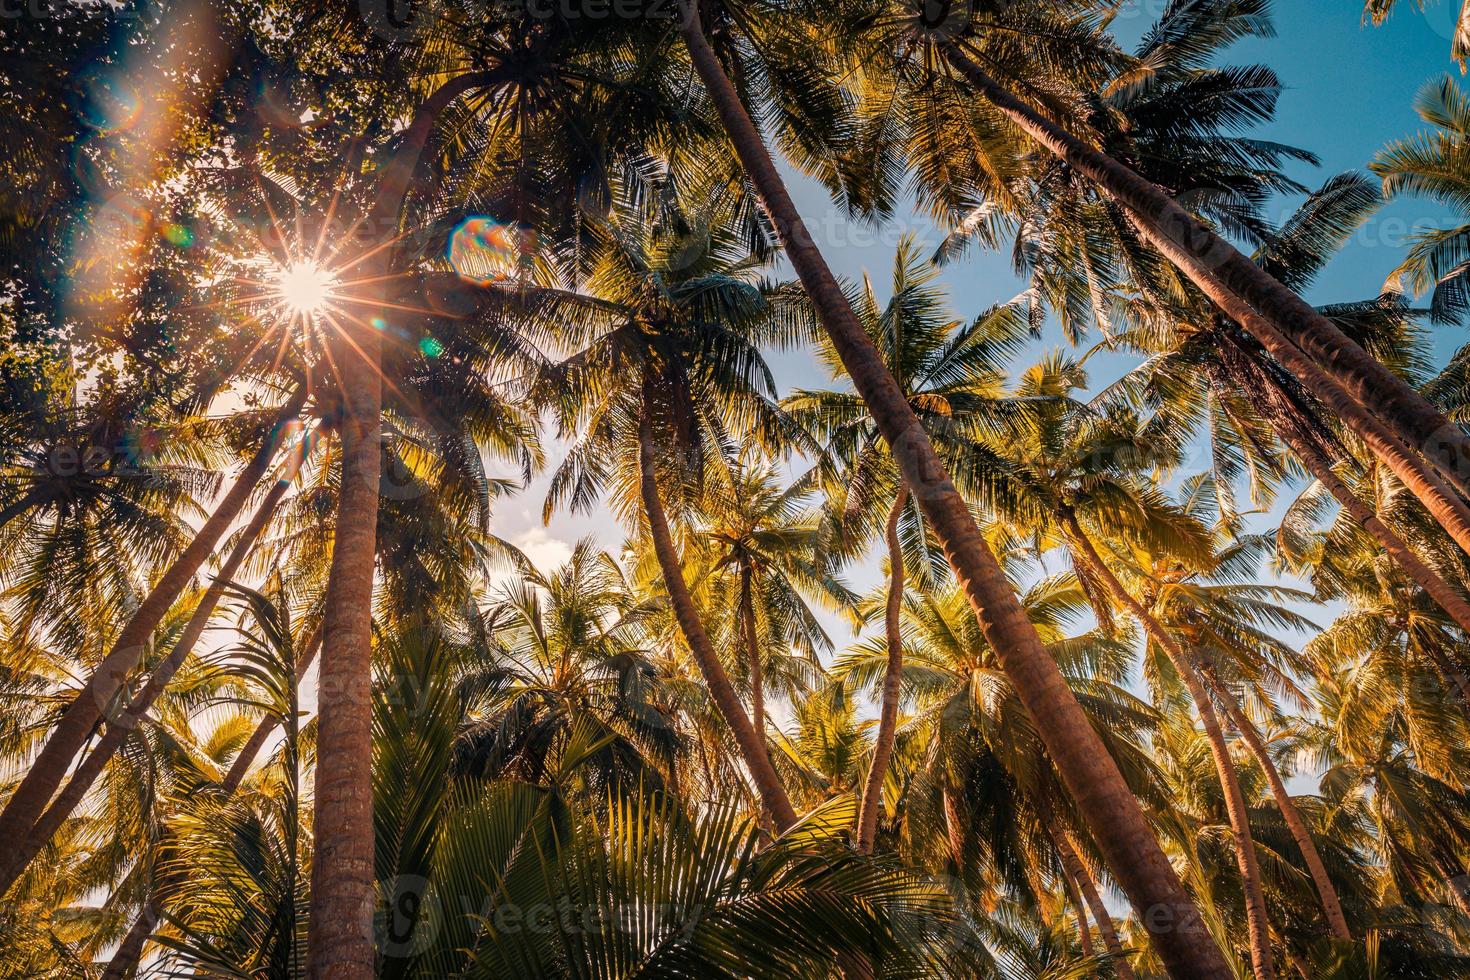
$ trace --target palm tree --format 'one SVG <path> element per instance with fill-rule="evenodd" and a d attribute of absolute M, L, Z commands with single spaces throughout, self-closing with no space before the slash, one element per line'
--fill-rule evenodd
<path fill-rule="evenodd" d="M 1093 23 L 1043 8 L 1009 6 L 967 17 L 959 13 L 933 25 L 908 1 L 875 0 L 835 29 L 839 36 L 859 37 L 856 61 L 914 67 L 905 85 L 949 91 L 950 102 L 979 93 L 999 116 L 976 120 L 963 113 L 954 119 L 966 147 L 992 140 L 999 121 L 1014 126 L 1093 185 L 1117 206 L 1139 235 L 1228 316 L 1244 326 L 1315 395 L 1328 403 L 1410 483 L 1437 484 L 1430 462 L 1463 491 L 1466 438 L 1437 408 L 1291 291 L 1232 246 L 1170 196 L 1188 188 L 1172 187 L 1169 172 L 1150 173 L 1148 159 L 1099 149 L 1078 135 L 1093 127 L 1085 119 L 1071 124 L 1069 118 L 1093 100 L 1059 97 L 1052 86 L 1036 86 L 1034 64 L 1064 65 L 1085 91 L 1097 90 L 1115 80 L 1097 74 L 1124 61 Z M 1172 4 L 1143 47 L 1155 48 L 1143 71 L 1116 79 L 1116 86 L 1144 85 L 1157 74 L 1166 85 L 1179 72 L 1190 73 L 1221 42 L 1270 29 L 1263 2 L 1248 4 Z M 981 187 L 940 189 L 932 186 L 949 175 L 942 167 L 919 167 L 929 198 L 944 201 L 966 192 L 976 201 L 993 191 L 994 167 L 983 170 Z M 1227 113 L 1225 119 L 1236 126 L 1260 110 Z M 908 87 L 900 97 L 884 96 L 885 104 L 909 105 Z M 1193 112 L 1183 117 L 1185 139 L 1194 120 Z M 1218 199 L 1218 190 L 1206 190 L 1206 201 Z"/>
<path fill-rule="evenodd" d="M 595 793 L 618 781 L 655 786 L 673 771 L 684 744 L 675 713 L 660 694 L 658 669 L 648 658 L 641 640 L 649 610 L 635 599 L 615 562 L 582 540 L 564 565 L 548 572 L 531 571 L 495 591 L 484 617 L 486 668 L 494 674 L 494 685 L 468 707 L 471 716 L 457 746 L 456 771 L 488 778 L 518 778 L 537 783 L 558 766 L 563 749 L 572 734 L 594 739 L 601 747 L 582 763 L 582 778 Z"/>
<path fill-rule="evenodd" d="M 796 814 L 771 764 L 763 735 L 754 727 L 720 661 L 687 582 L 665 501 L 667 493 L 682 510 L 692 510 L 706 483 L 732 494 L 731 433 L 773 441 L 792 432 L 769 400 L 772 382 L 756 344 L 789 342 L 795 316 L 788 290 L 756 281 L 761 258 L 749 254 L 731 230 L 708 212 L 690 222 L 699 237 L 679 235 L 631 210 L 612 214 L 604 242 L 580 291 L 529 288 L 525 294 L 538 316 L 560 318 L 575 352 L 540 378 L 537 388 L 557 404 L 564 432 L 580 434 L 553 478 L 546 505 L 547 514 L 564 500 L 577 509 L 590 506 L 610 482 L 618 488 L 615 510 L 644 521 L 679 628 L 720 711 L 735 736 L 766 811 L 780 831 L 795 822 Z"/>
<path fill-rule="evenodd" d="M 1468 485 L 1463 465 L 1468 445 L 1466 437 L 1434 406 L 1297 295 L 1191 215 L 1164 190 L 1121 161 L 1101 153 L 1030 106 L 985 72 L 975 58 L 984 53 L 967 40 L 944 42 L 942 53 L 948 64 L 1031 138 L 1078 170 L 1123 207 L 1140 234 L 1224 312 L 1243 325 L 1319 397 L 1326 395 L 1350 410 L 1343 418 L 1362 435 L 1374 420 L 1388 427 L 1389 442 L 1411 448 L 1404 468 L 1421 474 L 1425 468 L 1412 457 L 1417 449 L 1463 491 Z M 1197 12 L 1190 8 L 1183 22 L 1167 25 L 1175 38 L 1198 28 Z M 1364 418 L 1351 401 L 1376 414 L 1379 419 Z"/>
<path fill-rule="evenodd" d="M 757 732 L 765 733 L 766 661 L 793 649 L 806 656 L 809 673 L 818 670 L 817 653 L 832 650 L 832 642 L 813 612 L 808 597 L 832 611 L 853 610 L 857 598 L 833 572 L 822 540 L 823 532 L 819 519 L 804 506 L 812 493 L 812 480 L 800 479 L 781 489 L 771 465 L 742 460 L 735 470 L 729 493 L 715 493 L 699 526 L 716 572 L 711 586 L 725 615 L 719 618 L 730 628 L 729 646 L 743 650 L 750 690 L 752 723 Z"/>
<path fill-rule="evenodd" d="M 1259 491 L 1285 474 L 1270 451 L 1259 452 L 1273 431 L 1329 493 L 1456 619 L 1470 618 L 1470 602 L 1354 492 L 1337 469 L 1339 459 L 1347 454 L 1318 404 L 1254 340 L 1226 320 L 1202 313 L 1193 318 L 1166 301 L 1154 312 L 1136 313 L 1144 323 L 1116 339 L 1154 355 L 1138 374 L 1147 378 L 1145 396 L 1170 412 L 1193 416 L 1205 412 L 1187 374 L 1203 367 L 1208 378 L 1217 460 L 1249 456 L 1253 489 Z M 1329 180 L 1270 236 L 1255 258 L 1285 282 L 1307 285 L 1343 239 L 1376 207 L 1376 197 L 1355 174 Z M 1404 337 L 1412 312 L 1389 298 L 1328 306 L 1322 312 L 1381 350 L 1413 350 L 1412 338 Z M 1461 545 L 1470 544 L 1470 512 L 1454 494 L 1424 495 L 1414 491 L 1439 524 Z M 1216 488 L 1227 487 L 1239 470 L 1217 473 Z M 1192 319 L 1199 322 L 1178 335 L 1173 325 Z M 1259 396 L 1248 401 L 1241 398 L 1248 391 Z"/>
<path fill-rule="evenodd" d="M 1131 558 L 1125 555 L 1124 566 L 1142 582 L 1141 602 L 1157 617 L 1161 625 L 1189 646 L 1201 679 L 1237 731 L 1265 775 L 1273 800 L 1301 854 L 1329 926 L 1336 939 L 1351 940 L 1339 897 L 1301 813 L 1287 791 L 1282 776 L 1256 725 L 1247 717 L 1227 677 L 1253 691 L 1257 703 L 1269 704 L 1268 686 L 1299 696 L 1291 677 L 1302 674 L 1299 658 L 1291 648 L 1268 633 L 1268 628 L 1304 631 L 1312 625 L 1288 609 L 1287 604 L 1308 602 L 1312 596 L 1282 587 L 1251 582 L 1247 578 L 1271 544 L 1268 538 L 1247 536 L 1224 540 L 1204 572 L 1169 557 L 1135 548 Z M 1210 518 L 1201 489 L 1205 481 L 1198 479 L 1185 482 L 1184 508 L 1205 523 Z"/>
<path fill-rule="evenodd" d="M 903 475 L 946 552 L 949 561 L 1004 662 L 1022 700 L 1035 717 L 1050 754 L 1083 811 L 1088 814 L 1109 863 L 1137 908 L 1167 909 L 1172 926 L 1153 935 L 1172 972 L 1202 977 L 1226 977 L 1227 965 L 1213 944 L 1198 942 L 1200 915 L 1167 861 L 1121 775 L 1027 621 L 971 515 L 900 388 L 861 325 L 802 220 L 739 93 L 706 34 L 710 28 L 729 40 L 737 37 L 741 26 L 714 3 L 708 8 L 722 17 L 707 28 L 703 3 L 681 2 L 680 37 L 744 169 L 761 199 L 833 345 L 899 464 Z M 740 64 L 737 53 L 726 51 L 731 64 Z"/>
<path fill-rule="evenodd" d="M 153 666 L 146 682 L 107 723 L 105 732 L 72 773 L 68 781 L 25 837 L 19 840 L 0 878 L 0 893 L 7 889 L 77 806 L 131 731 L 141 724 L 174 675 L 192 653 L 207 626 L 221 597 L 273 516 L 302 462 L 311 437 L 307 432 L 285 461 L 248 524 L 236 539 L 212 583 L 199 598 L 188 621 L 168 655 Z"/>
<path fill-rule="evenodd" d="M 1120 977 L 1131 974 L 1109 912 L 1096 895 L 1096 878 L 1074 858 L 1084 852 L 1086 817 L 1067 804 L 1066 792 L 1042 757 L 1040 735 L 1029 720 L 994 651 L 968 609 L 964 594 L 953 585 L 936 594 L 910 593 L 903 606 L 903 633 L 907 654 L 902 682 L 903 697 L 914 709 L 900 731 L 901 754 L 912 767 L 892 778 L 902 789 L 899 812 L 900 851 L 918 864 L 948 863 L 967 888 L 983 896 L 1003 888 L 1025 895 L 1048 875 L 1090 891 L 1087 901 Z M 1141 744 L 1156 719 L 1155 711 L 1122 688 L 1130 655 L 1127 647 L 1096 632 L 1070 637 L 1064 626 L 1088 605 L 1086 595 L 1072 576 L 1044 577 L 1022 593 L 1025 607 L 1097 729 L 1107 734 L 1109 749 L 1124 765 L 1131 785 L 1157 813 L 1166 810 L 1163 781 Z M 858 645 L 834 664 L 832 673 L 850 687 L 873 689 L 883 675 L 886 658 L 882 643 L 874 639 Z"/>
<path fill-rule="evenodd" d="M 983 437 L 998 437 L 1014 412 L 1005 405 L 1001 362 L 1018 347 L 1031 326 L 1022 307 L 1012 304 L 990 308 L 966 324 L 950 318 L 943 308 L 943 295 L 934 283 L 939 270 L 918 258 L 913 238 L 905 236 L 895 254 L 890 300 L 881 308 L 868 282 L 851 305 L 930 437 L 946 449 L 946 465 L 964 481 L 990 468 L 976 460 L 989 454 Z M 880 520 L 888 550 L 888 597 L 884 612 L 884 630 L 890 660 L 882 692 L 873 763 L 861 799 L 857 846 L 862 851 L 871 848 L 877 821 L 878 804 L 894 742 L 903 651 L 898 629 L 907 565 L 914 568 L 921 583 L 949 570 L 941 555 L 932 550 L 921 510 L 915 505 L 865 403 L 851 391 L 796 390 L 783 401 L 783 408 L 824 443 L 818 464 L 845 547 L 860 551 Z M 824 344 L 820 352 L 835 376 L 841 372 L 841 361 L 830 344 Z"/>
<path fill-rule="evenodd" d="M 1134 474 L 1147 467 L 1161 473 L 1179 462 L 1180 446 L 1162 426 L 1142 422 L 1121 405 L 1096 411 L 1068 400 L 1087 381 L 1079 366 L 1056 355 L 1024 373 L 1016 392 L 1019 397 L 1050 397 L 1031 411 L 1036 428 L 1032 439 L 1005 447 L 1017 487 L 1012 500 L 997 499 L 996 511 L 1026 531 L 1063 548 L 1093 600 L 1100 621 L 1110 625 L 1113 605 L 1127 611 L 1144 629 L 1150 642 L 1164 651 L 1189 692 L 1208 736 L 1229 810 L 1243 886 L 1246 890 L 1253 970 L 1261 980 L 1274 975 L 1265 907 L 1244 799 L 1214 703 L 1198 673 L 1195 659 L 1120 580 L 1114 563 L 1101 556 L 1094 539 L 1130 539 L 1205 566 L 1211 559 L 1207 530 L 1168 501 L 1156 486 L 1144 485 Z"/>
<path fill-rule="evenodd" d="M 163 573 L 117 635 L 111 649 L 61 715 L 50 736 L 0 813 L 0 828 L 8 840 L 21 840 L 32 831 L 76 754 L 119 693 L 129 672 L 137 665 L 145 643 L 248 500 L 276 454 L 286 423 L 297 418 L 306 396 L 305 386 L 299 386 L 284 407 L 272 413 L 274 421 L 235 483 L 193 539 Z"/>

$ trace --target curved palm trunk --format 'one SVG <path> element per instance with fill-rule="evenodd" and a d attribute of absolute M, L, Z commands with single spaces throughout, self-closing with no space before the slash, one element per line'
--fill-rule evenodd
<path fill-rule="evenodd" d="M 1094 954 L 1094 950 L 1087 909 L 1084 904 L 1076 881 L 1064 862 L 1061 877 L 1068 903 L 1075 913 L 1079 940 L 1083 956 L 1091 958 Z"/>
<path fill-rule="evenodd" d="M 1234 347 L 1234 356 L 1229 355 L 1211 371 L 1213 385 L 1222 385 L 1220 375 L 1228 374 L 1237 389 L 1243 392 L 1260 391 L 1276 408 L 1278 436 L 1353 519 L 1383 547 L 1386 554 L 1448 614 L 1462 630 L 1470 631 L 1470 601 L 1430 566 L 1380 518 L 1375 510 L 1362 500 L 1337 476 L 1325 445 L 1310 432 L 1298 414 L 1301 410 L 1282 389 L 1278 381 L 1260 368 L 1245 352 Z M 1470 720 L 1470 687 L 1464 673 L 1440 653 L 1435 657 L 1437 668 L 1458 697 L 1460 711 Z M 1442 517 L 1439 522 L 1443 526 L 1447 523 Z"/>
<path fill-rule="evenodd" d="M 1150 638 L 1164 650 L 1189 691 L 1197 709 L 1208 740 L 1224 795 L 1244 891 L 1252 969 L 1256 980 L 1273 980 L 1274 965 L 1264 896 L 1243 793 L 1214 705 L 1190 658 L 1161 623 L 1130 594 L 1103 561 L 1073 513 L 1065 512 L 1063 518 L 1070 538 L 1075 546 L 1074 561 L 1080 561 L 1097 580 L 1101 581 L 1115 602 L 1127 609 L 1144 627 Z"/>
<path fill-rule="evenodd" d="M 302 385 L 278 414 L 274 430 L 253 456 L 222 501 L 190 543 L 155 584 L 118 635 L 109 652 L 67 708 L 0 814 L 0 841 L 15 842 L 24 839 L 37 822 L 77 755 L 115 700 L 128 674 L 138 665 L 149 637 L 211 554 L 222 535 L 236 519 L 273 459 L 284 424 L 298 416 L 308 394 Z M 6 887 L 15 879 L 9 875 Z"/>
<path fill-rule="evenodd" d="M 1424 454 L 1463 491 L 1470 492 L 1470 440 L 1423 396 L 1361 348 L 1321 314 L 1179 206 L 1164 191 L 1123 164 L 1098 151 L 1024 103 L 988 75 L 954 43 L 945 47 L 945 59 L 984 97 L 1027 134 L 1097 184 L 1110 197 L 1125 208 L 1140 234 L 1224 311 L 1254 333 L 1261 322 L 1266 320 L 1280 338 L 1295 346 L 1360 405 L 1379 415 L 1403 443 Z M 1256 334 L 1271 350 L 1272 339 Z"/>
<path fill-rule="evenodd" d="M 1162 961 L 1173 977 L 1226 979 L 1233 976 L 1223 955 L 1209 936 L 1195 904 L 1168 861 L 1123 776 L 1039 638 L 895 379 L 858 321 L 794 205 L 755 126 L 703 32 L 696 3 L 684 0 L 679 33 L 747 175 L 759 194 L 827 334 L 900 465 L 904 479 L 936 533 L 987 637 L 1080 810 L 1088 816 L 1094 835 L 1115 876 L 1139 911 Z"/>
<path fill-rule="evenodd" d="M 1461 548 L 1470 554 L 1470 508 L 1462 497 L 1379 420 L 1312 364 L 1302 351 L 1288 342 L 1259 316 L 1245 312 L 1243 321 L 1257 338 L 1263 338 L 1263 346 L 1289 371 L 1303 381 L 1305 387 L 1362 440 L 1372 454 L 1385 465 L 1424 506 L 1435 520 Z"/>
<path fill-rule="evenodd" d="M 1304 428 L 1292 419 L 1289 411 L 1282 411 L 1283 420 L 1276 426 L 1278 436 L 1298 458 L 1310 474 L 1325 488 L 1356 523 L 1370 534 L 1393 560 L 1466 632 L 1470 634 L 1470 601 L 1425 563 L 1377 514 L 1375 510 L 1357 496 L 1335 472 L 1331 461 L 1319 444 Z M 1238 388 L 1246 392 L 1246 379 L 1236 379 Z"/>
<path fill-rule="evenodd" d="M 275 728 L 281 723 L 279 717 L 270 714 L 261 720 L 253 733 L 237 754 L 221 785 L 221 790 L 226 796 L 231 795 L 238 789 L 254 760 Z M 320 623 L 310 636 L 296 665 L 295 677 L 298 686 L 315 659 L 322 640 L 322 628 Z"/>
<path fill-rule="evenodd" d="M 146 682 L 121 713 L 109 720 L 102 736 L 77 767 L 64 787 L 27 833 L 17 839 L 0 876 L 0 893 L 6 891 L 42 850 L 63 822 L 71 815 L 129 735 L 137 729 L 203 634 L 225 589 L 269 522 L 290 484 L 288 480 L 278 480 L 264 499 L 194 611 L 171 651 L 154 668 Z"/>
<path fill-rule="evenodd" d="M 1327 458 L 1310 443 L 1297 444 L 1284 432 L 1283 438 L 1293 449 L 1311 474 L 1326 488 L 1358 525 L 1368 532 L 1384 549 L 1385 553 L 1449 615 L 1461 629 L 1470 632 L 1470 601 L 1434 570 L 1334 473 Z M 1436 666 L 1457 697 L 1459 711 L 1470 720 L 1470 690 L 1464 672 L 1442 656 L 1436 656 Z"/>
<path fill-rule="evenodd" d="M 901 685 L 903 655 L 900 631 L 900 617 L 905 586 L 905 572 L 898 534 L 898 522 L 908 499 L 908 489 L 900 484 L 899 492 L 889 512 L 885 532 L 890 568 L 884 620 L 887 656 L 881 696 L 879 722 L 874 745 L 873 759 L 866 780 L 861 802 L 856 848 L 859 853 L 870 853 L 876 832 L 883 787 L 896 740 L 896 727 Z"/>
<path fill-rule="evenodd" d="M 1350 942 L 1352 937 L 1346 922 L 1338 895 L 1328 875 L 1312 837 L 1300 812 L 1295 805 L 1265 744 L 1256 728 L 1209 664 L 1201 664 L 1201 672 L 1223 706 L 1234 728 L 1238 731 L 1267 778 L 1274 800 L 1298 847 L 1312 879 L 1330 929 L 1336 938 Z"/>
<path fill-rule="evenodd" d="M 1135 975 L 1120 941 L 1113 921 L 1090 873 L 1083 862 L 1067 832 L 1062 828 L 1052 833 L 1066 876 L 1074 880 L 1082 892 L 1108 951 L 1113 957 L 1114 972 L 1120 980 L 1134 980 Z M 1079 909 L 1079 923 L 1086 922 Z"/>
<path fill-rule="evenodd" d="M 125 980 L 136 975 L 145 945 L 156 927 L 160 917 L 157 907 L 150 901 L 145 906 L 114 953 L 101 980 Z"/>
<path fill-rule="evenodd" d="M 682 564 L 676 548 L 659 493 L 654 462 L 657 451 L 653 438 L 648 406 L 646 401 L 639 420 L 640 494 L 655 552 L 676 619 L 718 709 L 734 735 L 764 808 L 779 832 L 795 823 L 797 815 L 769 757 L 763 735 L 753 725 L 721 664 L 704 628 L 683 575 Z"/>
<path fill-rule="evenodd" d="M 751 570 L 745 566 L 741 573 L 740 614 L 744 635 L 743 641 L 746 648 L 751 687 L 751 723 L 757 733 L 764 739 L 765 721 L 763 671 L 756 627 L 752 593 Z"/>

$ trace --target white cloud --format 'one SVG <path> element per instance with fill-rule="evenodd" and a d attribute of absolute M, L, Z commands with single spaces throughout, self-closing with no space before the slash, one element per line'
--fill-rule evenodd
<path fill-rule="evenodd" d="M 536 568 L 546 572 L 550 572 L 566 562 L 572 555 L 573 545 L 554 535 L 544 527 L 535 524 L 511 536 L 509 541 L 524 552 Z"/>

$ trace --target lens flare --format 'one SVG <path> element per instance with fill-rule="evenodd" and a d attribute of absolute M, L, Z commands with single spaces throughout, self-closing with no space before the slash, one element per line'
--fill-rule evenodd
<path fill-rule="evenodd" d="M 311 314 L 323 310 L 333 298 L 333 290 L 336 280 L 330 271 L 308 262 L 298 262 L 281 268 L 276 275 L 275 287 L 281 301 L 293 312 L 301 314 Z"/>

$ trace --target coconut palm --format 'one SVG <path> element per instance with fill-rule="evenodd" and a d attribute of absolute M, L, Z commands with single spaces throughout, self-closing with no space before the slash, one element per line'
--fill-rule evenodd
<path fill-rule="evenodd" d="M 1136 548 L 1124 553 L 1119 567 L 1138 582 L 1139 598 L 1163 626 L 1188 646 L 1202 682 L 1247 746 L 1265 776 L 1273 800 L 1299 850 L 1332 934 L 1343 941 L 1351 938 L 1338 895 L 1303 816 L 1289 793 L 1276 763 L 1255 723 L 1246 716 L 1236 690 L 1249 691 L 1253 702 L 1274 714 L 1273 691 L 1302 704 L 1305 698 L 1292 678 L 1306 673 L 1301 659 L 1289 645 L 1271 634 L 1271 630 L 1307 632 L 1313 625 L 1289 607 L 1310 601 L 1310 594 L 1249 580 L 1272 543 L 1268 537 L 1222 535 L 1223 540 L 1205 569 L 1194 568 L 1171 557 Z M 1183 507 L 1206 524 L 1212 521 L 1203 478 L 1194 478 L 1184 485 Z M 1166 670 L 1159 664 L 1149 664 L 1147 672 L 1156 684 Z"/>
<path fill-rule="evenodd" d="M 1098 187 L 1126 208 L 1131 222 L 1149 242 L 1224 312 L 1251 332 L 1317 396 L 1343 404 L 1345 421 L 1360 433 L 1372 433 L 1393 447 L 1395 459 L 1409 446 L 1419 450 L 1442 471 L 1455 468 L 1455 458 L 1464 454 L 1466 439 L 1437 408 L 1283 284 L 1247 258 L 1173 200 L 1168 191 L 1119 160 L 1097 151 L 1031 107 L 985 72 L 974 58 L 982 52 L 962 42 L 946 41 L 942 49 L 949 64 L 1032 138 L 1097 183 Z M 1239 11 L 1231 5 L 1225 18 L 1204 4 L 1175 5 L 1165 16 L 1159 31 L 1172 44 L 1190 45 L 1211 35 L 1231 37 L 1265 28 L 1264 6 Z M 1407 459 L 1397 461 L 1406 471 L 1421 474 L 1425 468 L 1409 449 Z M 1450 480 L 1463 489 L 1463 477 L 1452 474 Z M 1358 407 L 1366 408 L 1378 418 L 1364 415 Z M 1224 22 L 1208 27 L 1210 18 Z M 1387 426 L 1386 438 L 1378 429 Z"/>
<path fill-rule="evenodd" d="M 1424 588 L 1456 618 L 1470 618 L 1470 608 L 1452 575 L 1447 579 L 1432 558 L 1406 543 L 1404 530 L 1386 523 L 1353 489 L 1339 470 L 1340 460 L 1352 454 L 1327 420 L 1328 414 L 1248 336 L 1223 318 L 1189 315 L 1167 303 L 1155 313 L 1140 312 L 1141 326 L 1120 335 L 1120 341 L 1155 355 L 1139 375 L 1147 378 L 1146 398 L 1184 416 L 1197 418 L 1208 410 L 1212 423 L 1217 490 L 1227 489 L 1242 470 L 1248 471 L 1258 507 L 1270 504 L 1270 487 L 1283 476 L 1282 465 L 1270 448 L 1272 431 L 1321 485 Z M 1311 282 L 1339 244 L 1376 206 L 1376 197 L 1359 176 L 1348 174 L 1333 179 L 1312 195 L 1268 240 L 1255 258 L 1285 281 L 1303 285 Z M 1402 368 L 1414 372 L 1419 366 L 1412 310 L 1389 296 L 1371 300 L 1324 307 L 1322 312 L 1378 351 L 1396 351 Z M 1453 493 L 1428 492 L 1421 482 L 1410 487 L 1438 524 L 1458 542 L 1470 542 L 1470 512 Z M 1211 383 L 1202 394 L 1185 375 L 1202 367 Z M 1201 325 L 1177 332 L 1174 325 L 1192 320 Z M 1247 391 L 1259 397 L 1244 400 Z"/>
<path fill-rule="evenodd" d="M 807 675 L 819 672 L 818 654 L 832 650 L 833 644 L 811 606 L 815 604 L 831 611 L 852 610 L 857 598 L 832 571 L 818 516 L 807 507 L 814 481 L 803 478 L 782 489 L 772 466 L 747 460 L 736 466 L 729 494 L 715 493 L 699 526 L 716 573 L 709 585 L 719 606 L 728 612 L 718 618 L 730 629 L 728 646 L 742 650 L 750 696 L 752 724 L 758 732 L 765 732 L 767 662 L 778 661 L 785 668 L 770 679 L 787 686 L 787 695 L 798 692 L 790 686 L 796 674 L 785 661 L 788 653 L 804 656 Z"/>
<path fill-rule="evenodd" d="M 908 766 L 889 780 L 901 852 L 924 865 L 947 864 L 981 905 L 1000 890 L 1034 898 L 1044 880 L 1064 880 L 1093 891 L 1087 900 L 1120 976 L 1131 974 L 1109 912 L 1097 898 L 1094 872 L 1083 867 L 1079 854 L 1093 854 L 1084 816 L 1071 809 L 1061 783 L 1040 752 L 1039 738 L 982 631 L 967 610 L 965 596 L 952 585 L 938 594 L 910 593 L 903 606 L 903 634 L 907 651 L 901 691 L 912 712 L 900 729 L 900 750 Z M 1140 745 L 1154 721 L 1154 712 L 1122 687 L 1129 657 L 1127 646 L 1095 632 L 1069 637 L 1065 625 L 1088 605 L 1086 596 L 1072 576 L 1044 578 L 1023 592 L 1025 606 L 1099 730 L 1107 733 L 1109 748 L 1123 763 L 1133 789 L 1163 811 L 1162 781 Z M 883 675 L 886 656 L 882 642 L 869 639 L 834 663 L 834 675 L 856 690 L 873 689 Z"/>
<path fill-rule="evenodd" d="M 496 685 L 471 704 L 471 719 L 457 746 L 456 770 L 486 777 L 540 781 L 548 768 L 554 769 L 565 742 L 574 730 L 602 746 L 583 763 L 582 778 L 595 793 L 616 781 L 659 785 L 685 746 L 676 714 L 660 695 L 657 668 L 645 655 L 642 635 L 648 610 L 635 599 L 614 561 L 582 540 L 564 565 L 544 573 L 533 571 L 493 592 L 483 622 L 490 649 L 483 652 Z"/>
<path fill-rule="evenodd" d="M 689 235 L 630 209 L 611 213 L 604 245 L 579 291 L 530 288 L 525 295 L 537 315 L 559 318 L 572 354 L 538 378 L 537 389 L 557 407 L 565 434 L 578 433 L 576 442 L 552 478 L 545 513 L 567 501 L 575 508 L 589 508 L 611 484 L 614 510 L 625 518 L 644 522 L 681 632 L 720 711 L 739 743 L 741 754 L 770 817 L 782 829 L 797 818 L 770 763 L 763 737 L 754 727 L 718 657 L 688 586 L 666 499 L 680 513 L 691 515 L 707 484 L 726 494 L 734 491 L 732 447 L 736 439 L 757 439 L 773 445 L 797 435 L 771 403 L 772 382 L 757 343 L 787 343 L 799 335 L 802 320 L 788 289 L 759 280 L 761 262 L 720 219 L 721 201 L 710 209 L 689 219 Z"/>
<path fill-rule="evenodd" d="M 895 256 L 889 301 L 881 307 L 869 282 L 854 298 L 851 305 L 930 437 L 945 448 L 945 461 L 964 489 L 975 490 L 966 483 L 994 467 L 996 460 L 977 461 L 989 455 L 984 437 L 999 437 L 1016 413 L 1006 405 L 1001 364 L 1019 345 L 1031 326 L 1020 304 L 991 308 L 966 324 L 950 318 L 943 307 L 943 296 L 936 285 L 938 270 L 919 259 L 913 237 L 903 238 Z M 845 548 L 862 549 L 880 526 L 888 545 L 889 583 L 883 622 L 891 660 L 882 693 L 874 759 L 862 796 L 857 847 L 870 848 L 877 819 L 878 800 L 893 748 L 902 653 L 897 626 L 908 566 L 914 569 L 919 582 L 931 584 L 949 570 L 942 554 L 931 546 L 931 533 L 861 397 L 848 390 L 797 390 L 783 401 L 783 407 L 824 444 L 817 464 Z M 834 377 L 841 374 L 841 360 L 829 342 L 819 349 Z"/>
<path fill-rule="evenodd" d="M 0 813 L 0 827 L 5 828 L 7 839 L 20 840 L 37 826 L 47 803 L 91 731 L 114 702 L 128 675 L 138 663 L 146 642 L 248 500 L 276 454 L 287 422 L 297 418 L 307 393 L 301 385 L 282 408 L 270 412 L 271 423 L 240 476 L 186 548 L 165 569 L 115 637 L 110 650 L 60 714 L 51 733 Z M 19 869 L 8 867 L 4 881 L 8 887 Z"/>
<path fill-rule="evenodd" d="M 1034 712 L 1051 756 L 1083 810 L 1094 820 L 1094 832 L 1137 908 L 1167 908 L 1178 927 L 1154 935 L 1174 971 L 1199 976 L 1226 976 L 1226 963 L 1210 945 L 1183 940 L 1184 933 L 1197 934 L 1198 912 L 1178 881 L 1123 779 L 1025 618 L 965 503 L 874 343 L 868 338 L 794 204 L 726 64 L 739 64 L 742 80 L 779 76 L 759 56 L 777 48 L 737 45 L 744 32 L 763 23 L 733 18 L 725 5 L 681 2 L 680 38 L 748 177 L 752 182 L 833 345 L 889 446 L 893 447 L 906 483 L 913 489 L 958 578 L 969 591 L 977 617 L 987 626 L 1027 709 Z M 725 49 L 717 54 L 711 36 Z M 766 32 L 770 36 L 784 36 L 779 29 Z M 826 50 L 818 43 L 808 51 Z"/>
<path fill-rule="evenodd" d="M 1250 925 L 1252 967 L 1259 979 L 1274 975 L 1265 906 L 1239 780 L 1217 714 L 1192 656 L 1120 580 L 1114 563 L 1100 555 L 1097 543 L 1121 537 L 1174 556 L 1194 567 L 1207 567 L 1212 559 L 1207 530 L 1166 498 L 1156 485 L 1145 485 L 1136 475 L 1148 468 L 1158 473 L 1171 471 L 1181 460 L 1181 447 L 1167 425 L 1143 421 L 1122 405 L 1095 409 L 1071 400 L 1087 380 L 1079 364 L 1054 354 L 1022 375 L 1015 392 L 1021 397 L 1046 396 L 1053 400 L 1033 408 L 1034 438 L 1004 447 L 1017 487 L 1010 499 L 996 499 L 997 512 L 1047 547 L 1059 546 L 1072 562 L 1102 624 L 1111 626 L 1113 606 L 1124 610 L 1144 628 L 1148 641 L 1163 650 L 1188 689 L 1210 740 L 1221 784 L 1226 790 Z"/>

